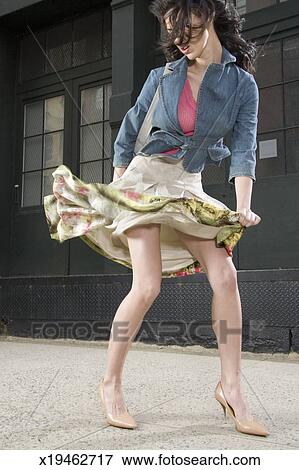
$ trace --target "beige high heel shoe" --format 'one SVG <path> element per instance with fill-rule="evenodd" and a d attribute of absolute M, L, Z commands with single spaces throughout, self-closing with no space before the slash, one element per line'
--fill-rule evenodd
<path fill-rule="evenodd" d="M 126 412 L 120 414 L 115 417 L 113 417 L 113 415 L 107 411 L 106 405 L 104 397 L 103 382 L 104 378 L 102 378 L 99 385 L 99 391 L 100 397 L 104 410 L 108 424 L 118 427 L 130 429 L 133 429 L 137 427 L 137 424 L 135 420 L 128 412 L 128 407 Z"/>
<path fill-rule="evenodd" d="M 266 436 L 270 434 L 263 425 L 253 420 L 240 420 L 236 417 L 235 412 L 232 406 L 228 404 L 227 400 L 225 398 L 222 386 L 220 380 L 215 389 L 215 396 L 216 400 L 220 403 L 223 409 L 225 421 L 226 423 L 226 413 L 227 411 L 234 421 L 236 430 L 243 433 L 251 434 L 255 435 Z"/>

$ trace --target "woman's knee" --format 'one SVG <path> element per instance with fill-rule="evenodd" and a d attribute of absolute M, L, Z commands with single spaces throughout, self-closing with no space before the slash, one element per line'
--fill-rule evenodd
<path fill-rule="evenodd" d="M 141 282 L 135 283 L 133 282 L 131 291 L 136 295 L 140 297 L 141 301 L 142 301 L 147 304 L 152 302 L 159 296 L 161 289 L 161 280 L 151 280 L 145 279 Z"/>
<path fill-rule="evenodd" d="M 221 266 L 216 269 L 210 270 L 208 274 L 208 278 L 212 289 L 215 292 L 234 292 L 238 288 L 237 271 L 232 261 L 228 260 L 231 262 L 226 262 Z"/>
<path fill-rule="evenodd" d="M 147 224 L 144 226 L 137 226 L 127 232 L 129 249 L 131 257 L 133 273 L 133 278 L 132 289 L 134 293 L 140 300 L 147 304 L 152 302 L 160 294 L 162 275 L 162 267 L 160 243 L 160 224 Z"/>

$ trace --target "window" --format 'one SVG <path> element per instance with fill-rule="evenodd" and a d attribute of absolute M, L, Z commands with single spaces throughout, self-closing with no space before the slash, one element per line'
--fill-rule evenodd
<path fill-rule="evenodd" d="M 282 41 L 272 41 L 272 42 L 264 44 L 258 47 L 257 59 L 255 64 L 256 70 L 256 78 L 259 86 L 264 87 L 277 84 L 282 82 L 283 78 L 282 65 Z"/>
<path fill-rule="evenodd" d="M 112 31 L 111 26 L 112 20 L 110 8 L 102 8 L 97 12 L 90 15 L 78 18 L 52 26 L 44 30 L 27 34 L 21 39 L 19 74 L 19 82 L 23 83 L 29 80 L 48 74 L 72 68 L 104 59 L 112 56 Z"/>
<path fill-rule="evenodd" d="M 287 162 L 287 173 L 299 173 L 299 131 L 298 127 L 296 128 L 290 129 L 286 131 L 286 142 Z"/>
<path fill-rule="evenodd" d="M 299 34 L 281 40 L 277 40 L 265 45 L 260 45 L 257 57 L 256 70 L 257 68 L 256 79 L 260 89 L 260 99 L 258 133 L 258 156 L 257 175 L 262 176 L 282 175 L 299 172 L 298 155 L 299 129 Z"/>
<path fill-rule="evenodd" d="M 111 83 L 99 86 L 88 88 L 81 90 L 81 114 L 80 137 L 80 178 L 86 182 L 98 182 L 109 183 L 111 180 L 111 129 L 109 121 L 109 101 L 111 94 Z"/>
<path fill-rule="evenodd" d="M 299 80 L 299 35 L 293 37 L 285 39 L 283 42 L 283 64 L 284 70 L 285 80 Z"/>
<path fill-rule="evenodd" d="M 47 38 L 47 46 L 46 50 L 48 58 L 45 62 L 46 68 L 46 73 L 51 73 L 55 71 L 55 69 L 60 71 L 72 67 L 72 24 L 69 22 L 56 26 L 48 31 L 46 36 Z"/>
<path fill-rule="evenodd" d="M 262 88 L 260 91 L 259 121 L 258 126 L 258 131 L 263 132 L 280 129 L 284 126 L 283 113 L 283 85 L 277 85 L 277 86 Z"/>
<path fill-rule="evenodd" d="M 18 93 L 19 113 L 23 116 L 19 131 L 20 139 L 18 167 L 18 175 L 20 195 L 19 209 L 43 205 L 43 197 L 53 194 L 53 172 L 61 163 L 69 166 L 71 170 L 87 182 L 111 182 L 112 170 L 111 128 L 109 121 L 109 103 L 112 85 L 107 69 L 111 63 L 102 60 L 111 57 L 111 8 L 100 8 L 91 14 L 75 17 L 20 38 L 19 47 L 19 74 Z"/>
<path fill-rule="evenodd" d="M 241 16 L 242 15 L 264 8 L 288 1 L 289 0 L 235 0 L 237 9 Z"/>
<path fill-rule="evenodd" d="M 278 131 L 274 132 L 268 132 L 263 134 L 259 136 L 258 141 L 258 155 L 257 176 L 265 176 L 281 175 L 285 174 L 285 148 L 284 131 Z"/>
<path fill-rule="evenodd" d="M 22 178 L 22 207 L 29 206 L 40 205 L 44 196 L 52 193 L 52 188 L 51 186 L 53 178 L 51 174 L 57 166 L 63 163 L 64 127 L 64 95 L 48 98 L 30 103 L 25 104 L 24 109 L 23 159 Z"/>

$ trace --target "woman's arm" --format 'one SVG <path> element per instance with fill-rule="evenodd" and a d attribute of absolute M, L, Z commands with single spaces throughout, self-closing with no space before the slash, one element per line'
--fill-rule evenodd
<path fill-rule="evenodd" d="M 229 183 L 235 186 L 237 202 L 238 207 L 243 204 L 250 207 L 251 193 L 253 184 L 256 180 L 255 172 L 256 164 L 256 154 L 257 144 L 256 140 L 258 120 L 259 96 L 259 92 L 258 87 L 253 76 L 249 74 L 249 78 L 246 82 L 243 97 L 233 129 L 231 144 L 231 161 L 228 180 Z"/>
<path fill-rule="evenodd" d="M 250 208 L 251 206 L 251 199 L 253 183 L 253 178 L 246 176 L 235 176 L 235 189 L 236 193 L 237 205 L 236 211 L 240 213 L 239 221 L 243 226 L 248 227 L 252 225 L 257 225 L 261 221 L 261 217 L 253 212 Z"/>
<path fill-rule="evenodd" d="M 236 211 L 240 213 L 239 221 L 243 226 L 248 227 L 252 225 L 257 225 L 261 221 L 261 217 L 253 212 L 250 208 L 251 204 L 251 200 L 253 181 L 251 177 L 245 176 L 235 176 L 235 186 L 237 203 L 237 207 Z"/>
<path fill-rule="evenodd" d="M 121 177 L 124 172 L 125 172 L 126 168 L 127 167 L 114 167 L 113 180 L 114 181 L 118 179 L 120 177 Z"/>
<path fill-rule="evenodd" d="M 240 213 L 240 223 L 246 227 L 258 224 L 262 219 L 250 209 L 253 185 L 256 180 L 255 174 L 256 162 L 256 151 L 257 145 L 256 141 L 258 120 L 259 96 L 259 92 L 258 87 L 253 76 L 250 74 L 250 81 L 247 86 L 244 93 L 243 101 L 240 107 L 234 127 L 232 138 L 232 153 L 230 170 L 229 175 L 229 182 L 235 186 L 236 200 L 236 211 Z"/>
<path fill-rule="evenodd" d="M 236 211 L 237 210 L 238 211 L 242 209 L 250 209 L 251 205 L 251 198 L 252 194 L 253 182 L 252 178 L 247 176 L 236 176 L 235 179 L 235 187 L 237 207 Z"/>

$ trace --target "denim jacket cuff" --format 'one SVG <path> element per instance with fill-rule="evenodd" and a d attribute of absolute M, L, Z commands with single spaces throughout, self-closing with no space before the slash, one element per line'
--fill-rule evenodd
<path fill-rule="evenodd" d="M 112 162 L 112 166 L 115 167 L 127 167 L 129 164 L 131 160 L 131 159 L 127 161 L 125 160 L 124 156 L 117 156 L 115 154 Z"/>
<path fill-rule="evenodd" d="M 257 181 L 256 180 L 256 177 L 254 173 L 249 170 L 248 173 L 245 169 L 244 171 L 237 173 L 230 173 L 229 175 L 228 182 L 233 185 L 235 185 L 235 181 L 234 178 L 238 176 L 247 176 L 252 178 L 253 182 Z"/>
<path fill-rule="evenodd" d="M 255 183 L 256 179 L 255 173 L 256 165 L 256 151 L 254 148 L 253 150 L 241 151 L 234 151 L 234 158 L 230 165 L 228 181 L 229 183 L 234 185 L 234 176 L 250 176 Z"/>

